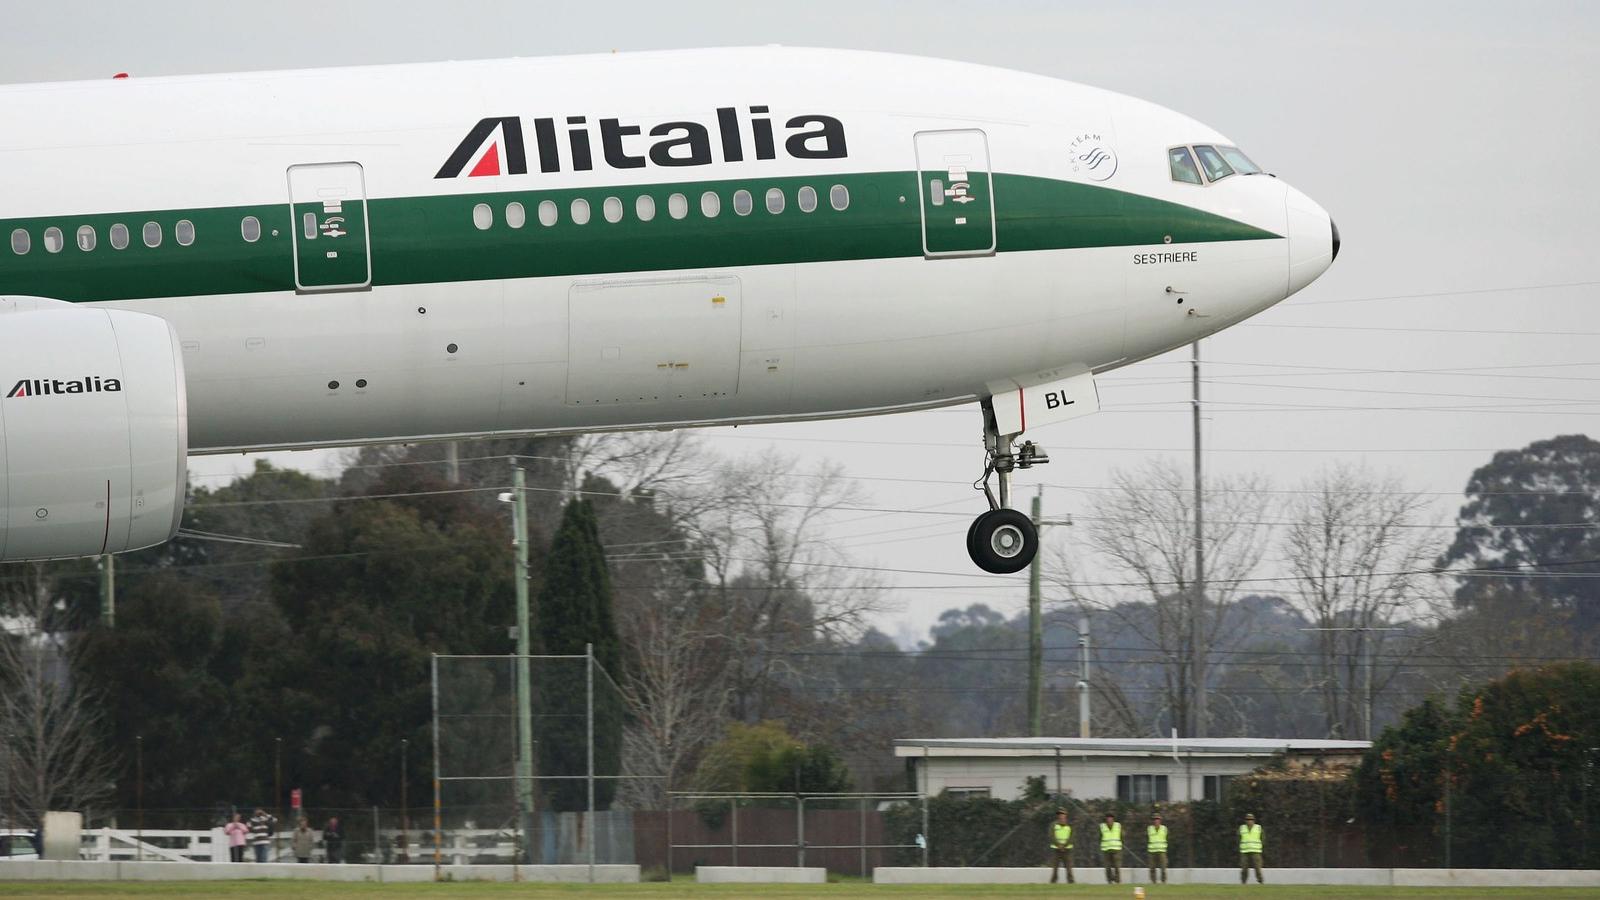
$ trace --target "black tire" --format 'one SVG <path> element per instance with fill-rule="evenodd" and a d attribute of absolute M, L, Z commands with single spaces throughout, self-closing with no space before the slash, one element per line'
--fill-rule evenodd
<path fill-rule="evenodd" d="M 988 511 L 977 518 L 969 530 L 968 550 L 973 562 L 984 571 L 997 574 L 1008 574 L 1018 572 L 1030 565 L 1038 551 L 1038 537 L 1036 528 L 1029 517 L 1017 510 L 1003 508 Z"/>

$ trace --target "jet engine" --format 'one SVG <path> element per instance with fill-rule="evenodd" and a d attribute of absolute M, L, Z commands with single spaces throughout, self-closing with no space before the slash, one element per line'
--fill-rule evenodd
<path fill-rule="evenodd" d="M 80 557 L 139 549 L 167 541 L 177 532 L 185 496 L 187 440 L 186 393 L 179 339 L 164 319 L 125 310 L 81 307 L 37 298 L 0 298 L 0 529 L 0 561 Z"/>

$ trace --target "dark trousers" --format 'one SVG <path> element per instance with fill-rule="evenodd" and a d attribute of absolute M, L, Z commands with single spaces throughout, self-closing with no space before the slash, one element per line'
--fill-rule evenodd
<path fill-rule="evenodd" d="M 1159 883 L 1167 883 L 1167 851 L 1150 851 L 1149 856 L 1149 878 L 1152 883 L 1157 883 L 1157 874 L 1159 871 Z"/>
<path fill-rule="evenodd" d="M 266 843 L 258 843 L 253 845 L 255 856 L 256 863 L 267 863 L 268 859 L 270 844 Z"/>
<path fill-rule="evenodd" d="M 1241 884 L 1247 883 L 1249 871 L 1253 866 L 1258 883 L 1264 883 L 1262 872 L 1262 853 L 1256 852 L 1254 853 L 1241 853 L 1240 876 Z"/>
<path fill-rule="evenodd" d="M 1075 882 L 1071 858 L 1071 848 L 1052 847 L 1052 853 L 1053 857 L 1051 879 L 1051 883 L 1057 883 L 1059 870 L 1065 868 L 1066 882 L 1070 884 Z"/>
<path fill-rule="evenodd" d="M 326 842 L 326 854 L 328 863 L 342 863 L 342 841 L 336 842 Z"/>
<path fill-rule="evenodd" d="M 229 847 L 231 861 L 237 863 L 244 861 L 244 856 L 245 846 L 243 845 Z"/>
<path fill-rule="evenodd" d="M 1103 850 L 1102 854 L 1107 884 L 1121 883 L 1120 875 L 1122 850 Z"/>

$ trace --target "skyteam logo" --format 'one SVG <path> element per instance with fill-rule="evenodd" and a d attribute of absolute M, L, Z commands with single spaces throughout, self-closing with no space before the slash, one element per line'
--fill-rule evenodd
<path fill-rule="evenodd" d="M 742 111 L 734 107 L 717 108 L 714 125 L 696 121 L 673 121 L 654 124 L 629 122 L 616 118 L 600 118 L 592 126 L 586 116 L 532 118 L 533 156 L 541 173 L 593 170 L 598 162 L 608 168 L 686 167 L 745 161 L 747 148 L 754 160 L 775 160 L 780 152 L 794 159 L 839 159 L 848 156 L 843 124 L 835 117 L 817 114 L 796 115 L 779 123 L 770 117 L 768 106 L 756 105 Z M 481 118 L 463 138 L 435 175 L 436 179 L 528 174 L 530 153 L 521 116 Z"/>
<path fill-rule="evenodd" d="M 19 379 L 6 395 L 7 399 L 66 394 L 76 394 L 110 392 L 119 392 L 123 389 L 118 379 L 110 378 L 103 379 L 97 376 L 85 376 L 82 380 L 62 379 Z"/>
<path fill-rule="evenodd" d="M 1096 181 L 1106 181 L 1114 175 L 1117 169 L 1118 161 L 1115 151 L 1099 134 L 1087 133 L 1079 136 L 1068 146 L 1069 160 L 1072 173 Z"/>

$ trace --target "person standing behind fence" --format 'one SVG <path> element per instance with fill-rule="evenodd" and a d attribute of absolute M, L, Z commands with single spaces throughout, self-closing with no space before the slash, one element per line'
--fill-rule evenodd
<path fill-rule="evenodd" d="M 310 863 L 317 836 L 311 829 L 307 818 L 301 817 L 291 838 L 291 845 L 293 853 L 298 863 L 305 864 Z"/>
<path fill-rule="evenodd" d="M 230 858 L 232 862 L 239 863 L 244 861 L 244 852 L 250 828 L 243 822 L 241 814 L 235 813 L 223 829 L 228 839 Z"/>
<path fill-rule="evenodd" d="M 323 839 L 328 863 L 341 863 L 344 835 L 337 815 L 329 818 L 323 829 Z"/>
<path fill-rule="evenodd" d="M 1240 874 L 1241 884 L 1247 883 L 1249 870 L 1253 865 L 1258 883 L 1264 883 L 1262 871 L 1262 862 L 1264 839 L 1262 826 L 1256 823 L 1253 813 L 1247 813 L 1243 824 L 1239 825 L 1240 859 Z"/>
<path fill-rule="evenodd" d="M 1161 815 L 1157 813 L 1152 816 L 1152 822 L 1147 828 L 1147 848 L 1149 872 L 1149 878 L 1152 884 L 1157 883 L 1157 875 L 1159 870 L 1159 883 L 1167 883 L 1167 867 L 1168 827 L 1163 824 Z"/>
<path fill-rule="evenodd" d="M 1114 813 L 1107 812 L 1104 821 L 1099 827 L 1100 835 L 1100 848 L 1105 869 L 1106 883 L 1111 884 L 1120 884 L 1120 877 L 1122 846 L 1122 824 L 1115 821 Z"/>
<path fill-rule="evenodd" d="M 1058 869 L 1065 867 L 1066 882 L 1070 884 L 1075 882 L 1072 866 L 1071 852 L 1073 848 L 1072 835 L 1072 828 L 1068 822 L 1068 814 L 1066 809 L 1058 809 L 1055 820 L 1050 827 L 1050 845 L 1053 859 L 1050 883 L 1058 883 Z"/>
<path fill-rule="evenodd" d="M 249 820 L 250 843 L 254 850 L 256 863 L 264 863 L 268 861 L 270 848 L 272 844 L 276 827 L 276 819 L 261 808 L 257 808 Z"/>

